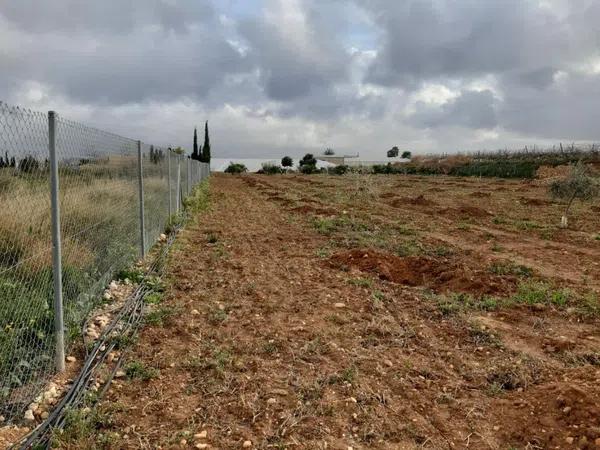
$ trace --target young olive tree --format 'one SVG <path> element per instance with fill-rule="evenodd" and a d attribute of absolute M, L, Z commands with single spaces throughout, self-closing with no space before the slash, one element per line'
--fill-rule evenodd
<path fill-rule="evenodd" d="M 568 228 L 568 214 L 571 207 L 575 200 L 587 201 L 596 197 L 600 194 L 600 186 L 597 180 L 592 177 L 584 164 L 580 160 L 571 170 L 570 174 L 564 179 L 555 181 L 551 184 L 549 189 L 550 193 L 554 198 L 566 201 L 566 207 L 561 220 L 561 228 Z"/>

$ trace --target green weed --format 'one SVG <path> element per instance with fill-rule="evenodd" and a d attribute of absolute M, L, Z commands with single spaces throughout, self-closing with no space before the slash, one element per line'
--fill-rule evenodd
<path fill-rule="evenodd" d="M 143 362 L 139 361 L 131 361 L 126 365 L 124 369 L 126 376 L 130 379 L 138 379 L 142 381 L 148 381 L 157 377 L 160 375 L 160 371 L 158 369 L 146 366 Z"/>

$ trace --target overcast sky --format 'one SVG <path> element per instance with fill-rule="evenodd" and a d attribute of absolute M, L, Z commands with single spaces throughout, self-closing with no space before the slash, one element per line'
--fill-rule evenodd
<path fill-rule="evenodd" d="M 210 120 L 214 157 L 275 157 L 332 147 L 339 153 L 359 152 L 364 158 L 380 158 L 394 145 L 417 153 L 518 147 L 576 141 L 600 141 L 600 0 L 64 0 L 1 0 L 0 5 L 0 100 L 38 110 L 55 109 L 63 116 L 151 143 L 190 146 L 194 126 Z"/>

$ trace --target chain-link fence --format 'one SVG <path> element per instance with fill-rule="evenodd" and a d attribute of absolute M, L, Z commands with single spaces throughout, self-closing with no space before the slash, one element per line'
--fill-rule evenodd
<path fill-rule="evenodd" d="M 115 273 L 146 253 L 167 226 L 171 216 L 179 211 L 183 199 L 195 185 L 209 176 L 209 166 L 162 147 L 149 145 L 63 119 L 53 114 L 47 115 L 0 103 L 0 246 L 0 415 L 6 422 L 19 417 L 44 384 L 64 363 L 64 351 L 81 337 L 83 322 L 98 303 L 100 294 Z M 53 178 L 58 188 L 52 202 Z M 54 270 L 60 270 L 61 277 L 54 276 Z"/>

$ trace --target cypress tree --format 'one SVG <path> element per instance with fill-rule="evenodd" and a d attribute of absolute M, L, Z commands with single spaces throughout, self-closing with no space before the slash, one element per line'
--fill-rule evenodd
<path fill-rule="evenodd" d="M 203 162 L 210 163 L 211 157 L 211 150 L 209 134 L 208 127 L 208 121 L 206 121 L 205 126 L 205 135 L 204 144 L 202 150 L 202 160 Z"/>
<path fill-rule="evenodd" d="M 202 159 L 200 153 L 199 154 L 197 135 L 197 128 L 194 128 L 193 144 L 193 148 L 192 159 L 195 160 L 200 160 Z"/>

